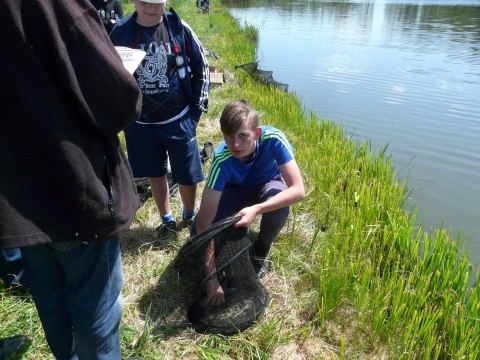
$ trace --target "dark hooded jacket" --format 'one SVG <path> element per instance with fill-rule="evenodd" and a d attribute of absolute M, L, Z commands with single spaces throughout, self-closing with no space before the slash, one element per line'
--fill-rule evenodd
<path fill-rule="evenodd" d="M 54 0 L 10 0 L 0 2 L 2 45 L 0 49 L 0 66 L 2 70 L 0 134 L 0 247 L 18 247 L 70 240 L 91 241 L 105 240 L 118 236 L 129 227 L 138 208 L 138 200 L 130 168 L 120 145 L 117 133 L 139 118 L 141 107 L 141 96 L 134 77 L 126 71 L 99 18 L 89 0 L 62 1 Z"/>

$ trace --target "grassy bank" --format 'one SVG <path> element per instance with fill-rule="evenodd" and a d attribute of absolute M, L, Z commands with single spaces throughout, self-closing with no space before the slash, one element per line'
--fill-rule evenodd
<path fill-rule="evenodd" d="M 250 100 L 259 112 L 262 123 L 276 126 L 285 131 L 295 148 L 295 155 L 303 174 L 307 192 L 306 200 L 292 207 L 289 220 L 273 249 L 271 257 L 273 269 L 262 281 L 269 290 L 272 302 L 264 315 L 250 328 L 241 334 L 225 337 L 198 334 L 190 328 L 185 317 L 185 294 L 172 262 L 188 235 L 184 228 L 176 242 L 161 248 L 155 241 L 154 229 L 160 220 L 152 198 L 138 211 L 137 219 L 123 240 L 122 248 L 125 279 L 121 340 L 124 357 L 141 356 L 146 359 L 319 359 L 355 358 L 370 359 L 386 358 L 397 359 L 476 359 L 480 337 L 480 287 L 468 288 L 468 282 L 472 269 L 465 256 L 459 256 L 460 240 L 452 240 L 444 229 L 427 235 L 416 224 L 416 212 L 402 210 L 409 190 L 406 185 L 398 182 L 386 151 L 373 154 L 368 143 L 358 143 L 332 122 L 304 113 L 299 101 L 295 96 L 257 84 L 234 65 L 255 61 L 256 29 L 248 26 L 244 30 L 216 0 L 212 2 L 210 16 L 200 14 L 193 1 L 175 0 L 171 3 L 202 39 L 204 45 L 219 57 L 209 57 L 209 62 L 225 75 L 226 82 L 221 86 L 212 88 L 209 113 L 204 116 L 199 126 L 199 140 L 219 143 L 218 117 L 225 104 L 238 97 Z M 23 359 L 51 358 L 33 303 L 27 293 L 0 289 L 0 337 L 26 333 L 33 339 Z M 173 198 L 174 213 L 180 214 L 178 195 Z M 126 3 L 126 12 L 132 12 L 131 3 Z"/>

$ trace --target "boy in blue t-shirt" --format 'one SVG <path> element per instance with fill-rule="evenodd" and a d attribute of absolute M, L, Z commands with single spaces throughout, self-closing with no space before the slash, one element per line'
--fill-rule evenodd
<path fill-rule="evenodd" d="M 257 274 L 262 277 L 268 269 L 266 260 L 272 244 L 286 221 L 289 211 L 288 206 L 303 199 L 305 195 L 303 183 L 298 166 L 293 157 L 293 148 L 280 130 L 270 126 L 259 126 L 258 114 L 247 100 L 236 100 L 227 105 L 221 114 L 220 125 L 225 140 L 217 147 L 202 196 L 200 207 L 191 229 L 191 236 L 200 233 L 221 219 L 234 215 L 242 217 L 234 226 L 239 227 L 248 227 L 258 215 L 262 214 L 258 238 L 254 245 L 253 265 Z M 212 305 L 225 303 L 223 291 L 216 277 L 207 282 L 207 303 Z M 207 255 L 207 272 L 215 273 L 214 244 L 212 240 Z"/>

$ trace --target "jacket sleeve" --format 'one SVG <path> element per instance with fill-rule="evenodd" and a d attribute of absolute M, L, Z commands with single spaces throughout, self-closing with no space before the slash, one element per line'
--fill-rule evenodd
<path fill-rule="evenodd" d="M 72 34 L 72 51 L 71 61 L 73 68 L 77 73 L 79 92 L 84 95 L 78 99 L 85 108 L 91 111 L 92 116 L 86 117 L 93 120 L 93 125 L 108 136 L 117 133 L 138 119 L 142 104 L 142 97 L 135 78 L 125 68 L 121 59 L 106 33 L 96 30 L 101 24 L 87 12 L 84 17 L 77 19 L 78 33 Z"/>
<path fill-rule="evenodd" d="M 192 90 L 192 97 L 190 105 L 193 116 L 199 119 L 202 112 L 208 112 L 208 100 L 210 88 L 210 81 L 209 66 L 206 57 L 205 49 L 196 35 L 187 23 L 182 20 L 182 24 L 184 28 L 185 42 L 187 57 L 189 59 L 190 73 L 190 78 Z"/>
<path fill-rule="evenodd" d="M 120 19 L 123 19 L 124 15 L 123 8 L 122 4 L 120 0 L 116 0 L 114 6 L 116 14 L 117 14 Z"/>
<path fill-rule="evenodd" d="M 95 9 L 88 0 L 55 1 L 54 12 L 45 12 L 45 26 L 39 26 L 39 17 L 34 15 L 34 10 L 27 15 L 33 17 L 25 22 L 29 27 L 32 45 L 52 78 L 57 84 L 58 88 L 62 89 L 65 96 L 73 100 L 76 105 L 76 110 L 82 120 L 108 137 L 115 135 L 130 124 L 138 119 L 141 109 L 142 99 L 141 94 L 135 79 L 124 67 L 121 59 L 111 42 Z M 43 29 L 50 28 L 48 24 L 56 24 L 57 29 L 43 33 Z M 41 6 L 43 2 L 35 2 Z M 58 56 L 52 57 L 55 52 Z"/>

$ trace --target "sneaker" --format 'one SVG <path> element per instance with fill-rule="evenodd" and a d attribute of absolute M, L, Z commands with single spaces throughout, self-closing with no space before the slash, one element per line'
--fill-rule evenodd
<path fill-rule="evenodd" d="M 5 338 L 0 339 L 0 359 L 3 359 L 11 355 L 12 355 L 21 349 L 29 339 L 26 335 L 19 335 L 17 336 L 16 336 Z"/>
<path fill-rule="evenodd" d="M 194 212 L 183 210 L 182 217 L 182 228 L 186 228 L 190 229 L 193 223 L 194 219 L 198 212 L 195 208 L 193 211 Z"/>
<path fill-rule="evenodd" d="M 269 269 L 269 263 L 265 258 L 261 257 L 254 257 L 252 260 L 252 264 L 255 272 L 257 275 L 259 279 L 263 278 L 267 273 Z"/>
<path fill-rule="evenodd" d="M 190 217 L 192 218 L 184 219 L 183 218 L 184 227 L 190 229 L 192 225 L 194 218 L 195 217 Z"/>
<path fill-rule="evenodd" d="M 176 222 L 171 221 L 166 223 L 162 223 L 159 227 L 157 227 L 155 231 L 158 237 L 162 243 L 166 243 L 176 239 L 178 233 L 177 232 L 177 226 Z"/>
<path fill-rule="evenodd" d="M 214 150 L 213 145 L 211 142 L 205 142 L 204 145 L 203 149 L 200 152 L 201 163 L 204 164 L 207 162 L 207 161 L 211 156 Z"/>

